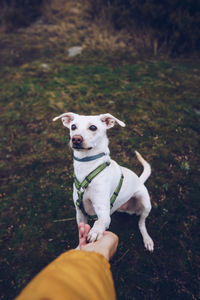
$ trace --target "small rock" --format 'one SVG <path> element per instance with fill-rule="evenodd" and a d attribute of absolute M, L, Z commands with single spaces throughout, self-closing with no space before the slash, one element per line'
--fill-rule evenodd
<path fill-rule="evenodd" d="M 78 55 L 82 53 L 83 47 L 79 46 L 74 46 L 76 47 L 72 47 L 68 49 L 68 56 L 71 57 Z"/>
<path fill-rule="evenodd" d="M 47 72 L 49 70 L 49 66 L 46 64 L 44 63 L 41 65 L 44 72 Z"/>
<path fill-rule="evenodd" d="M 194 112 L 199 115 L 200 115 L 200 109 L 194 109 Z"/>

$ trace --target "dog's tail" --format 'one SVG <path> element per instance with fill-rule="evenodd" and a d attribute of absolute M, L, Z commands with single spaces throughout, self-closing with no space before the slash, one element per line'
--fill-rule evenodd
<path fill-rule="evenodd" d="M 150 163 L 147 163 L 139 153 L 140 152 L 135 151 L 137 158 L 143 166 L 144 168 L 143 172 L 139 178 L 140 178 L 143 183 L 147 180 L 151 173 L 151 168 L 149 164 Z"/>

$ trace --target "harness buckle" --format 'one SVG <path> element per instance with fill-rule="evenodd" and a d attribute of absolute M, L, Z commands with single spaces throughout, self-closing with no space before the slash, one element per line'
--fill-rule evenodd
<path fill-rule="evenodd" d="M 81 190 L 77 190 L 77 193 L 80 200 L 82 197 L 83 192 Z"/>
<path fill-rule="evenodd" d="M 91 183 L 91 180 L 87 177 L 85 177 L 85 180 L 89 183 Z"/>
<path fill-rule="evenodd" d="M 76 204 L 79 208 L 81 206 L 81 202 L 78 198 L 76 201 Z"/>

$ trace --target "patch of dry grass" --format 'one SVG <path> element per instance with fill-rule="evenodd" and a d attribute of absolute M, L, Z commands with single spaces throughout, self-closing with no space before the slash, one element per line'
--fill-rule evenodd
<path fill-rule="evenodd" d="M 68 48 L 74 46 L 81 46 L 88 51 L 99 51 L 108 53 L 124 51 L 135 55 L 139 52 L 145 50 L 149 50 L 155 54 L 158 52 L 158 43 L 150 29 L 148 30 L 141 29 L 140 31 L 127 32 L 126 30 L 116 30 L 113 25 L 110 19 L 103 15 L 94 19 L 91 15 L 91 1 L 88 0 L 83 2 L 79 0 L 72 1 L 58 0 L 52 0 L 52 1 L 44 2 L 42 9 L 42 17 L 30 26 L 26 28 L 19 29 L 13 34 L 5 34 L 1 33 L 1 48 L 0 53 L 5 48 L 11 48 L 9 54 L 16 56 L 20 56 L 21 50 L 32 48 L 34 47 L 35 51 L 34 55 L 41 57 L 44 52 L 47 57 L 49 52 L 57 52 L 54 50 L 60 48 L 60 53 L 67 55 Z"/>
<path fill-rule="evenodd" d="M 95 18 L 92 18 L 91 13 L 91 1 L 68 1 L 67 3 L 63 0 L 53 0 L 50 5 L 45 5 L 43 8 L 43 15 L 45 16 L 45 20 L 49 23 L 48 27 L 48 31 L 54 34 L 55 41 L 56 40 L 63 36 L 67 41 L 67 35 L 70 35 L 70 40 L 92 50 L 109 51 L 109 52 L 125 50 L 135 54 L 140 50 L 147 49 L 152 50 L 157 55 L 158 43 L 151 29 L 142 29 L 139 31 L 133 30 L 131 33 L 124 29 L 120 30 L 115 29 L 110 18 L 104 14 Z"/>

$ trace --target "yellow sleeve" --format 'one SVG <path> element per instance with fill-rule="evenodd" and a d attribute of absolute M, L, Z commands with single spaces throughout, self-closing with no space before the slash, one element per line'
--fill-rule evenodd
<path fill-rule="evenodd" d="M 17 300 L 84 300 L 112 300 L 116 299 L 114 285 L 110 269 L 110 265 L 106 259 L 101 254 L 94 252 L 89 252 L 77 250 L 71 250 L 61 255 L 44 269 L 30 282 L 16 299 Z"/>

